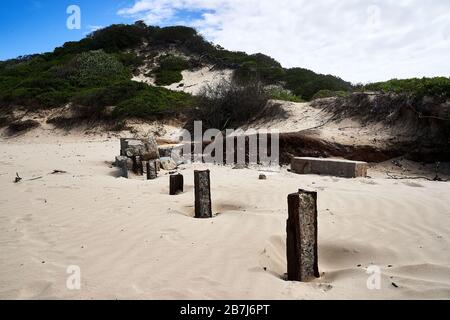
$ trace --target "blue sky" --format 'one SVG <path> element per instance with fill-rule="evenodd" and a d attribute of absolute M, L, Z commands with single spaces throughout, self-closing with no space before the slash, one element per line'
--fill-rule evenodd
<path fill-rule="evenodd" d="M 10 0 L 6 1 L 2 1 L 2 7 L 0 13 L 0 60 L 3 60 L 26 54 L 51 51 L 56 47 L 61 45 L 67 41 L 79 40 L 85 36 L 90 30 L 90 26 L 106 26 L 113 23 L 128 22 L 132 22 L 133 19 L 117 15 L 119 8 L 134 1 L 97 0 L 93 1 L 86 0 L 80 1 L 68 0 Z M 82 25 L 80 30 L 69 30 L 66 26 L 66 21 L 69 16 L 66 12 L 68 5 L 79 5 L 81 9 L 81 21 Z"/>
<path fill-rule="evenodd" d="M 48 52 L 68 41 L 80 40 L 98 26 L 106 26 L 116 23 L 132 23 L 138 18 L 117 14 L 121 9 L 134 6 L 134 0 L 33 0 L 9 0 L 2 2 L 2 7 L 0 13 L 0 60 L 4 60 L 27 54 Z M 69 16 L 66 12 L 69 5 L 78 5 L 81 10 L 81 30 L 69 30 L 66 26 L 66 21 Z M 187 23 L 197 18 L 205 10 L 191 10 L 187 9 L 176 16 L 176 21 L 172 19 L 165 19 L 156 23 L 163 26 L 175 22 Z"/>
<path fill-rule="evenodd" d="M 435 0 L 428 2 L 419 0 L 206 0 L 3 0 L 0 12 L 0 61 L 21 55 L 51 51 L 67 41 L 80 40 L 97 26 L 107 26 L 114 23 L 131 23 L 137 20 L 143 20 L 150 25 L 186 25 L 194 27 L 209 40 L 228 49 L 255 53 L 259 52 L 272 56 L 286 67 L 304 67 L 321 73 L 337 75 L 354 83 L 380 81 L 396 78 L 405 78 L 431 76 L 450 76 L 450 0 Z M 66 28 L 67 15 L 66 10 L 69 5 L 78 5 L 81 9 L 81 30 L 70 30 Z"/>

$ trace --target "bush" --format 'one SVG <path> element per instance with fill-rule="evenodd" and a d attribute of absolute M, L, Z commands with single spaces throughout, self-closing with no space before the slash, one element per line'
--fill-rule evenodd
<path fill-rule="evenodd" d="M 256 116 L 267 105 L 268 97 L 261 82 L 249 82 L 245 84 L 241 84 L 234 81 L 230 82 L 223 81 L 215 87 L 207 86 L 200 94 L 196 109 L 194 109 L 192 117 L 196 120 L 203 121 L 204 128 L 216 128 L 222 130 L 229 128 L 235 128 L 247 122 Z"/>
<path fill-rule="evenodd" d="M 153 73 L 155 76 L 155 84 L 160 86 L 164 86 L 179 82 L 183 79 L 181 72 L 189 68 L 189 63 L 186 59 L 176 56 L 168 55 L 160 58 L 159 61 L 159 66 Z"/>
<path fill-rule="evenodd" d="M 345 97 L 349 95 L 351 93 L 347 91 L 341 91 L 323 90 L 319 90 L 312 98 L 312 100 L 319 99 L 335 97 Z"/>
<path fill-rule="evenodd" d="M 113 115 L 118 118 L 130 117 L 151 118 L 165 114 L 172 114 L 192 106 L 195 100 L 195 98 L 186 93 L 173 91 L 163 88 L 150 86 L 146 86 L 128 99 L 121 101 L 118 106 L 114 111 Z"/>
<path fill-rule="evenodd" d="M 433 78 L 423 78 L 421 79 L 417 78 L 401 80 L 395 79 L 384 82 L 380 82 L 366 85 L 364 89 L 369 90 L 400 93 L 409 93 L 419 98 L 426 96 L 434 97 L 444 101 L 450 98 L 450 78 L 440 77 Z"/>
<path fill-rule="evenodd" d="M 339 91 L 349 91 L 353 88 L 351 83 L 346 82 L 339 78 L 329 75 L 323 75 L 317 74 L 309 70 L 300 68 L 287 69 L 284 79 L 286 83 L 286 87 L 296 95 L 300 96 L 306 100 L 311 100 L 316 93 L 322 90 Z"/>
<path fill-rule="evenodd" d="M 101 50 L 97 51 L 92 51 L 79 54 L 68 64 L 58 70 L 59 76 L 70 81 L 73 85 L 83 87 L 91 87 L 122 80 L 126 80 L 131 78 L 131 72 L 126 68 L 112 55 L 108 54 Z"/>
<path fill-rule="evenodd" d="M 11 135 L 28 131 L 39 126 L 40 125 L 37 121 L 31 120 L 25 120 L 23 121 L 16 121 L 10 124 L 7 128 L 9 134 Z"/>
<path fill-rule="evenodd" d="M 268 56 L 261 54 L 248 55 L 244 53 L 236 52 L 231 55 L 228 54 L 226 59 L 230 59 L 239 65 L 235 72 L 234 76 L 237 81 L 246 82 L 261 81 L 266 84 L 276 84 L 283 80 L 285 73 L 279 62 Z M 231 56 L 234 54 L 234 57 Z"/>
<path fill-rule="evenodd" d="M 280 87 L 273 87 L 275 88 L 270 88 L 267 90 L 268 96 L 269 94 L 270 99 L 294 102 L 303 102 L 302 98 L 293 94 L 288 90 L 284 89 Z"/>
<path fill-rule="evenodd" d="M 49 91 L 39 95 L 36 97 L 40 105 L 48 107 L 57 107 L 64 104 L 68 102 L 71 96 L 71 94 L 67 92 L 61 91 Z"/>
<path fill-rule="evenodd" d="M 4 116 L 0 116 L 0 128 L 7 126 L 10 122 L 10 119 L 8 117 Z"/>
<path fill-rule="evenodd" d="M 120 102 L 131 97 L 136 94 L 140 91 L 147 87 L 145 84 L 136 82 L 130 80 L 116 83 L 105 87 L 97 88 L 92 88 L 86 89 L 82 91 L 73 97 L 72 101 L 76 104 L 87 106 L 91 105 L 92 106 L 101 107 L 117 105 Z"/>
<path fill-rule="evenodd" d="M 144 58 L 139 56 L 134 53 L 114 53 L 113 56 L 121 63 L 126 67 L 127 67 L 134 71 L 135 70 L 144 63 Z"/>
<path fill-rule="evenodd" d="M 174 83 L 177 83 L 183 80 L 183 79 L 182 75 L 180 71 L 166 70 L 162 70 L 164 71 L 157 71 L 155 74 L 156 79 L 155 80 L 155 84 L 159 86 L 166 86 L 170 85 Z"/>
<path fill-rule="evenodd" d="M 83 107 L 87 114 L 103 116 L 103 113 L 106 106 L 117 106 L 113 113 L 113 117 L 120 118 L 129 116 L 134 117 L 149 118 L 163 114 L 176 112 L 192 105 L 194 98 L 190 95 L 185 93 L 173 91 L 163 88 L 151 86 L 129 80 L 130 81 L 119 82 L 109 86 L 101 88 L 87 89 L 81 92 L 72 99 L 74 103 Z"/>
<path fill-rule="evenodd" d="M 197 36 L 196 30 L 192 28 L 183 26 L 170 26 L 172 27 L 167 27 L 159 29 L 155 29 L 155 31 L 152 37 L 158 43 L 170 44 L 171 43 L 185 43 L 190 40 Z"/>
<path fill-rule="evenodd" d="M 116 25 L 112 25 L 106 28 L 95 31 L 90 37 L 92 39 L 91 44 L 91 49 L 102 49 L 107 52 L 116 52 L 136 47 L 142 43 L 142 40 L 148 38 L 150 32 L 144 26 L 136 24 L 134 25 L 129 25 L 120 24 Z"/>

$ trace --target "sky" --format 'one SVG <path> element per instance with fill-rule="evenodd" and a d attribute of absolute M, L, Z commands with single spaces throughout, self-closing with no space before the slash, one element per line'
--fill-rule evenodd
<path fill-rule="evenodd" d="M 94 30 L 115 23 L 132 23 L 137 20 L 143 20 L 152 25 L 186 25 L 194 27 L 207 39 L 228 49 L 255 53 L 260 52 L 271 56 L 281 62 L 284 67 L 304 67 L 320 73 L 335 75 L 354 83 L 382 81 L 387 79 L 432 76 L 450 76 L 450 0 L 252 0 L 60 0 L 3 0 L 0 12 L 0 61 L 26 54 L 50 51 L 68 41 L 79 40 Z M 67 29 L 67 20 L 72 15 L 67 13 L 69 5 L 78 5 L 81 13 L 81 29 Z"/>

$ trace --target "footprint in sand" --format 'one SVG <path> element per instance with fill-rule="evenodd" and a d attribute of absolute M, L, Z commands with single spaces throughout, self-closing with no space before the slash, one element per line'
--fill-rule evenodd
<path fill-rule="evenodd" d="M 361 179 L 360 182 L 364 184 L 371 185 L 378 185 L 378 183 L 372 180 L 366 179 Z"/>
<path fill-rule="evenodd" d="M 330 291 L 333 287 L 331 284 L 325 283 L 319 283 L 318 285 L 317 283 L 317 288 L 322 290 L 324 292 Z"/>
<path fill-rule="evenodd" d="M 260 267 L 266 271 L 269 271 L 278 277 L 283 277 L 285 270 L 286 261 L 285 254 L 286 246 L 284 238 L 280 236 L 275 235 L 270 237 L 262 251 L 259 256 L 259 263 Z"/>

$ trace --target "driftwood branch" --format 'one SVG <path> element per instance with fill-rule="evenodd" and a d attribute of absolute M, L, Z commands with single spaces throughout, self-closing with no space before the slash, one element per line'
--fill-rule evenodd
<path fill-rule="evenodd" d="M 16 171 L 16 177 L 14 181 L 14 183 L 19 183 L 22 179 Z"/>
<path fill-rule="evenodd" d="M 438 175 L 433 179 L 423 176 L 402 176 L 394 175 L 389 172 L 386 172 L 386 176 L 387 175 L 389 179 L 402 180 L 423 180 L 432 181 L 437 182 L 435 181 L 441 182 L 445 182 L 450 181 L 450 179 L 444 180 L 440 178 L 439 177 Z"/>
<path fill-rule="evenodd" d="M 61 170 L 60 170 L 52 170 L 54 171 L 49 174 L 64 174 L 68 172 Z"/>
<path fill-rule="evenodd" d="M 41 176 L 38 177 L 33 178 L 26 180 L 29 181 L 33 181 L 44 178 Z"/>

